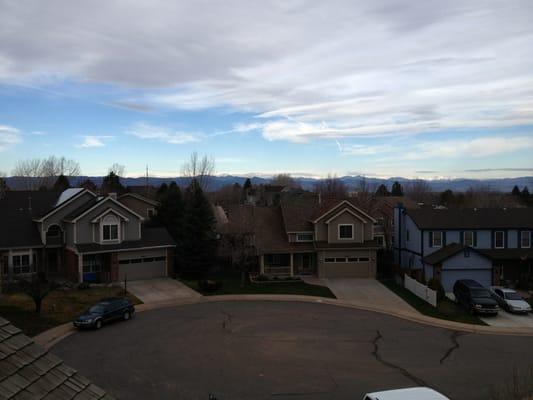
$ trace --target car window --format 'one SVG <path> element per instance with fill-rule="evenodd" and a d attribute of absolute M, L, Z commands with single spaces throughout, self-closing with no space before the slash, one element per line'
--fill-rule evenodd
<path fill-rule="evenodd" d="M 102 305 L 98 304 L 90 308 L 89 311 L 91 313 L 101 313 L 105 312 L 105 307 Z"/>
<path fill-rule="evenodd" d="M 497 295 L 503 298 L 504 297 L 502 291 L 498 289 L 496 289 L 495 292 Z"/>
<path fill-rule="evenodd" d="M 521 296 L 518 293 L 514 292 L 506 292 L 505 295 L 505 299 L 510 300 L 522 300 Z"/>
<path fill-rule="evenodd" d="M 471 289 L 471 296 L 475 298 L 490 298 L 490 292 L 486 289 L 481 288 L 479 289 Z"/>

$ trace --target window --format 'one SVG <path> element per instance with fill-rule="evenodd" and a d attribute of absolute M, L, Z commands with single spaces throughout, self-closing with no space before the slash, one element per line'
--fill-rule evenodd
<path fill-rule="evenodd" d="M 311 233 L 300 233 L 296 235 L 296 241 L 299 242 L 309 242 L 313 241 L 313 234 Z"/>
<path fill-rule="evenodd" d="M 61 233 L 61 230 L 59 226 L 57 225 L 52 225 L 48 228 L 47 232 L 47 236 L 50 238 L 53 238 L 60 237 Z"/>
<path fill-rule="evenodd" d="M 29 254 L 22 254 L 18 255 L 13 255 L 12 257 L 13 273 L 16 274 L 27 273 L 31 272 L 30 259 L 30 258 Z"/>
<path fill-rule="evenodd" d="M 531 231 L 522 231 L 521 234 L 521 247 L 524 248 L 530 248 L 531 246 Z"/>
<path fill-rule="evenodd" d="M 348 260 L 348 262 L 356 262 L 359 260 L 355 257 L 350 257 L 346 260 Z"/>
<path fill-rule="evenodd" d="M 351 224 L 339 224 L 338 229 L 338 235 L 339 239 L 353 239 L 353 225 Z"/>
<path fill-rule="evenodd" d="M 505 247 L 504 232 L 502 231 L 496 231 L 494 234 L 494 247 L 500 249 Z"/>
<path fill-rule="evenodd" d="M 119 240 L 119 223 L 117 218 L 113 215 L 108 215 L 103 219 L 102 226 L 102 241 L 114 241 Z"/>
<path fill-rule="evenodd" d="M 384 246 L 384 236 L 382 235 L 377 235 L 379 236 L 375 236 L 376 240 L 377 240 L 377 244 L 380 246 Z"/>
<path fill-rule="evenodd" d="M 367 257 L 360 257 L 359 260 L 359 262 L 368 262 L 369 260 L 369 258 Z"/>
<path fill-rule="evenodd" d="M 327 263 L 331 263 L 335 262 L 335 258 L 325 258 L 325 262 Z"/>
<path fill-rule="evenodd" d="M 432 232 L 432 236 L 433 238 L 432 243 L 432 247 L 442 247 L 442 232 L 438 231 L 436 232 Z"/>
<path fill-rule="evenodd" d="M 471 231 L 465 231 L 463 234 L 463 244 L 466 246 L 474 247 L 474 233 Z"/>
<path fill-rule="evenodd" d="M 335 262 L 338 263 L 342 263 L 346 262 L 346 258 L 344 257 L 340 258 L 335 258 Z"/>

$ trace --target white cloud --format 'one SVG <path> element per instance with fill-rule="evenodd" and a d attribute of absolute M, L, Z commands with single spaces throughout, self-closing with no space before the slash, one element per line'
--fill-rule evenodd
<path fill-rule="evenodd" d="M 5 125 L 0 125 L 0 151 L 3 151 L 16 144 L 21 142 L 21 134 L 19 130 L 13 127 Z"/>
<path fill-rule="evenodd" d="M 30 132 L 32 135 L 39 136 L 43 136 L 47 135 L 47 133 L 42 131 L 34 131 Z"/>
<path fill-rule="evenodd" d="M 103 147 L 106 145 L 106 141 L 107 141 L 114 138 L 113 136 L 99 135 L 100 136 L 92 135 L 85 135 L 87 136 L 83 136 L 83 142 L 79 144 L 75 145 L 75 147 L 82 148 L 86 148 Z"/>
<path fill-rule="evenodd" d="M 127 133 L 141 139 L 162 141 L 171 144 L 184 144 L 199 141 L 204 135 L 200 133 L 194 133 L 172 130 L 168 128 L 143 123 L 139 123 L 125 132 Z"/>

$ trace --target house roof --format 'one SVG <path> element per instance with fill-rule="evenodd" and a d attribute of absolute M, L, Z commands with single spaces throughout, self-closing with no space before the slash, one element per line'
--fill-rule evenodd
<path fill-rule="evenodd" d="M 479 249 L 480 253 L 484 254 L 494 260 L 503 260 L 501 261 L 510 260 L 529 260 L 529 261 L 533 260 L 533 248 L 528 249 L 526 248 L 515 248 L 511 249 Z"/>
<path fill-rule="evenodd" d="M 485 257 L 489 257 L 480 250 L 478 251 L 477 249 L 457 243 L 451 243 L 424 257 L 423 261 L 427 264 L 433 265 L 438 264 L 457 254 L 466 249 L 468 249 L 484 256 Z"/>
<path fill-rule="evenodd" d="M 4 195 L 0 200 L 0 248 L 21 247 L 33 247 L 42 245 L 41 238 L 33 219 L 42 215 L 54 207 L 60 194 L 59 192 L 21 191 L 6 191 Z"/>
<path fill-rule="evenodd" d="M 305 193 L 301 193 L 299 194 L 287 195 L 282 198 L 280 202 L 282 215 L 286 232 L 313 231 L 314 229 L 312 222 L 313 217 L 320 205 L 318 196 Z"/>
<path fill-rule="evenodd" d="M 126 241 L 116 244 L 106 244 L 104 245 L 97 243 L 76 244 L 76 248 L 79 253 L 94 253 L 124 251 L 145 248 L 170 247 L 174 247 L 176 244 L 166 229 L 162 227 L 142 227 L 141 238 L 140 240 L 132 241 Z"/>
<path fill-rule="evenodd" d="M 140 194 L 136 193 L 127 193 L 120 195 L 118 198 L 119 202 L 121 198 L 129 197 L 134 198 L 138 200 L 146 203 L 153 206 L 158 206 L 160 203 L 151 198 L 148 198 Z"/>
<path fill-rule="evenodd" d="M 533 228 L 533 208 L 509 208 L 505 209 L 501 208 L 459 209 L 443 209 L 421 208 L 419 209 L 410 209 L 406 210 L 407 214 L 420 229 L 518 229 L 525 228 L 529 229 Z"/>
<path fill-rule="evenodd" d="M 5 399 L 79 399 L 94 400 L 99 399 L 112 400 L 111 396 L 82 376 L 74 369 L 64 364 L 62 360 L 52 354 L 25 335 L 8 321 L 0 317 L 0 398 Z"/>

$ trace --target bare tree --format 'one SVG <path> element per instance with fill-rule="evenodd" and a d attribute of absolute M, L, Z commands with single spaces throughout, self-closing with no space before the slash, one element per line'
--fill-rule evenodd
<path fill-rule="evenodd" d="M 215 171 L 215 162 L 213 158 L 205 155 L 201 158 L 200 158 L 197 152 L 191 154 L 189 161 L 182 166 L 182 175 L 187 178 L 191 181 L 194 179 L 198 183 L 200 187 L 204 192 L 208 191 L 211 179 Z"/>
<path fill-rule="evenodd" d="M 319 181 L 315 184 L 314 191 L 319 194 L 324 198 L 339 199 L 346 198 L 348 194 L 347 187 L 336 175 L 328 174 L 327 178 Z"/>
<path fill-rule="evenodd" d="M 369 184 L 366 178 L 363 175 L 360 179 L 358 184 L 356 188 L 356 195 L 357 201 L 364 209 L 368 209 L 371 207 L 374 193 L 375 191 L 374 185 Z"/>
<path fill-rule="evenodd" d="M 117 163 L 113 163 L 108 169 L 108 175 L 112 173 L 117 176 L 119 177 L 123 177 L 125 172 L 125 166 Z"/>
<path fill-rule="evenodd" d="M 26 190 L 36 190 L 40 188 L 51 188 L 55 182 L 57 177 L 61 175 L 73 177 L 80 175 L 80 169 L 79 165 L 76 161 L 62 157 L 58 158 L 54 156 L 42 159 L 37 158 L 25 160 L 18 160 L 11 174 L 22 181 Z"/>
<path fill-rule="evenodd" d="M 432 203 L 433 194 L 430 186 L 428 182 L 424 180 L 417 179 L 409 183 L 406 188 L 406 196 L 419 203 Z"/>
<path fill-rule="evenodd" d="M 12 175 L 22 182 L 25 189 L 28 190 L 37 190 L 40 186 L 40 182 L 39 180 L 41 168 L 41 159 L 35 158 L 36 159 L 21 160 L 17 161 L 13 170 Z"/>
<path fill-rule="evenodd" d="M 271 185 L 275 185 L 293 188 L 300 188 L 300 186 L 293 177 L 292 178 L 290 174 L 280 173 L 282 174 L 275 175 L 270 182 Z"/>

